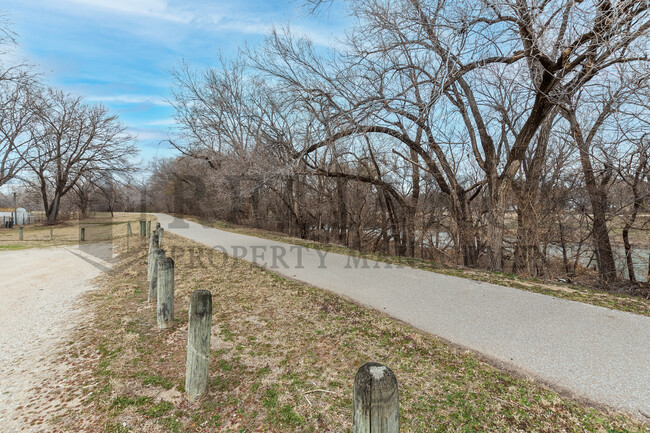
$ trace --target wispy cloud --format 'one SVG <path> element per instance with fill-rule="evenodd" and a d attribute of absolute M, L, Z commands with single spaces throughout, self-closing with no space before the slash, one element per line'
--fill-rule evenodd
<path fill-rule="evenodd" d="M 169 102 L 163 98 L 156 96 L 148 95 L 126 94 L 119 95 L 109 95 L 103 96 L 93 95 L 87 96 L 84 98 L 88 101 L 121 104 L 148 104 L 164 106 L 170 106 Z"/>
<path fill-rule="evenodd" d="M 179 126 L 174 120 L 174 109 L 165 99 L 174 83 L 167 72 L 184 57 L 197 69 L 215 64 L 218 55 L 235 56 L 238 47 L 247 42 L 254 46 L 262 42 L 274 27 L 288 26 L 293 34 L 309 38 L 318 46 L 333 46 L 342 33 L 342 20 L 304 15 L 296 0 L 93 0 L 1 0 L 0 9 L 7 10 L 15 22 L 20 44 L 11 55 L 4 55 L 4 62 L 20 62 L 27 58 L 40 65 L 47 83 L 84 96 L 91 103 L 102 103 L 119 114 L 122 121 L 138 139 L 147 159 L 171 153 L 163 141 Z"/>
<path fill-rule="evenodd" d="M 102 10 L 117 14 L 131 16 L 135 18 L 147 18 L 177 23 L 183 25 L 190 25 L 214 31 L 228 31 L 244 34 L 265 36 L 277 25 L 273 18 L 266 15 L 258 14 L 252 11 L 238 11 L 234 8 L 220 10 L 219 5 L 209 5 L 199 3 L 200 7 L 190 10 L 175 5 L 169 0 L 64 0 L 62 4 L 77 7 L 81 5 L 89 8 Z M 335 41 L 334 36 L 318 26 L 303 26 L 291 25 L 293 32 L 310 39 L 316 44 L 326 46 L 332 45 Z M 138 30 L 130 27 L 125 22 L 125 29 L 133 31 Z"/>
<path fill-rule="evenodd" d="M 140 141 L 155 142 L 160 142 L 165 140 L 169 138 L 169 135 L 167 131 L 154 129 L 136 128 L 129 129 L 129 133 L 134 136 Z"/>
<path fill-rule="evenodd" d="M 164 119 L 154 120 L 146 123 L 143 125 L 150 126 L 177 126 L 178 122 L 173 118 L 168 118 Z"/>
<path fill-rule="evenodd" d="M 153 18 L 180 23 L 190 23 L 194 17 L 191 13 L 171 8 L 168 2 L 164 0 L 112 0 L 108 1 L 104 0 L 67 0 L 68 3 L 73 3 L 122 14 Z"/>

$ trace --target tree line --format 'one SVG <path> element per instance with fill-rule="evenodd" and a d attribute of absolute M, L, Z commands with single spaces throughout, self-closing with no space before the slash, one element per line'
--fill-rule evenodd
<path fill-rule="evenodd" d="M 42 75 L 29 63 L 12 60 L 11 50 L 16 43 L 16 35 L 11 31 L 6 17 L 0 16 L 0 186 L 13 184 L 15 189 L 27 185 L 26 191 L 40 201 L 48 224 L 58 221 L 61 207 L 76 205 L 82 217 L 86 215 L 91 195 L 101 202 L 113 212 L 117 199 L 122 200 L 128 192 L 128 180 L 133 171 L 134 159 L 137 153 L 134 140 L 119 121 L 118 117 L 103 106 L 88 104 L 82 98 L 44 84 Z"/>
<path fill-rule="evenodd" d="M 342 244 L 361 250 L 433 259 L 496 271 L 510 270 L 535 276 L 563 273 L 570 276 L 587 267 L 595 267 L 602 283 L 640 279 L 633 264 L 634 244 L 647 243 L 648 157 L 650 138 L 648 102 L 648 33 L 650 29 L 649 1 L 493 0 L 468 1 L 422 0 L 349 0 L 350 25 L 334 47 L 320 47 L 287 28 L 273 31 L 260 48 L 241 47 L 239 56 L 202 71 L 183 64 L 174 70 L 173 104 L 180 127 L 172 142 L 182 155 L 156 163 L 148 188 L 161 210 L 199 214 L 281 231 L 305 238 Z M 625 269 L 616 269 L 617 244 L 623 242 Z M 313 0 L 314 13 L 326 14 L 327 2 Z"/>

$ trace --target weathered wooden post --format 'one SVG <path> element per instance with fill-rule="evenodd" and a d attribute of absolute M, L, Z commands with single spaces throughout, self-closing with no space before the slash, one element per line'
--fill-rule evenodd
<path fill-rule="evenodd" d="M 160 227 L 161 228 L 156 229 L 155 233 L 157 234 L 158 238 L 158 247 L 161 248 L 162 246 L 162 242 L 164 231 L 164 229 Z"/>
<path fill-rule="evenodd" d="M 51 229 L 49 230 L 50 234 L 50 239 L 52 242 L 53 238 L 53 229 Z"/>
<path fill-rule="evenodd" d="M 353 393 L 353 433 L 399 433 L 399 401 L 397 380 L 392 370 L 378 363 L 370 362 L 360 367 L 355 377 Z"/>
<path fill-rule="evenodd" d="M 157 239 L 154 238 L 157 238 L 157 233 L 154 232 L 149 238 L 149 247 L 148 249 L 149 253 L 153 250 L 155 245 L 157 245 Z"/>
<path fill-rule="evenodd" d="M 149 302 L 156 302 L 157 294 L 157 285 L 158 267 L 158 263 L 165 258 L 165 251 L 156 247 L 153 252 L 151 257 L 152 263 L 152 270 L 150 282 L 149 286 L 148 299 Z"/>
<path fill-rule="evenodd" d="M 19 227 L 19 240 L 22 241 L 24 240 L 23 233 L 23 227 Z"/>
<path fill-rule="evenodd" d="M 130 221 L 128 222 L 127 223 L 127 236 L 131 236 L 132 234 L 132 229 Z"/>
<path fill-rule="evenodd" d="M 162 329 L 170 328 L 173 324 L 174 310 L 174 260 L 170 257 L 166 257 L 158 261 L 157 280 L 157 319 L 158 327 Z"/>
<path fill-rule="evenodd" d="M 157 248 L 158 242 L 157 236 L 155 233 L 149 238 L 148 261 L 148 268 L 147 277 L 148 281 L 151 281 L 151 276 L 153 272 L 153 254 L 156 248 Z"/>
<path fill-rule="evenodd" d="M 86 228 L 82 227 L 80 229 L 80 238 L 79 238 L 81 242 L 85 241 L 85 229 Z"/>
<path fill-rule="evenodd" d="M 207 290 L 198 290 L 192 293 L 190 300 L 189 313 L 187 354 L 185 388 L 188 399 L 195 400 L 203 394 L 207 386 L 209 369 L 210 339 L 211 334 L 212 300 L 211 293 Z"/>
<path fill-rule="evenodd" d="M 151 221 L 149 220 L 150 221 L 146 221 L 146 236 L 149 237 L 151 236 Z"/>
<path fill-rule="evenodd" d="M 140 220 L 139 222 L 140 236 L 144 237 L 146 233 L 145 228 L 145 224 L 146 224 L 144 220 Z"/>

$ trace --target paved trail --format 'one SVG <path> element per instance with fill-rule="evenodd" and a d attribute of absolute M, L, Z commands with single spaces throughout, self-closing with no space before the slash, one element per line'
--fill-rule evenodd
<path fill-rule="evenodd" d="M 597 404 L 605 405 L 650 421 L 650 318 L 505 287 L 370 261 L 357 263 L 349 257 L 204 227 L 198 224 L 158 214 L 159 221 L 166 230 L 269 268 L 278 273 L 345 296 L 407 322 L 421 329 L 468 348 L 564 391 Z"/>
<path fill-rule="evenodd" d="M 93 288 L 89 281 L 111 265 L 105 261 L 107 248 L 96 245 L 88 245 L 81 250 L 75 246 L 0 252 L 0 432 L 43 432 L 42 427 L 26 425 L 24 421 L 25 408 L 30 405 L 41 408 L 40 416 L 52 415 L 60 401 L 44 401 L 33 389 L 53 377 L 53 372 L 67 367 L 54 364 L 51 358 L 67 335 L 78 323 L 78 306 L 76 302 L 80 294 Z"/>

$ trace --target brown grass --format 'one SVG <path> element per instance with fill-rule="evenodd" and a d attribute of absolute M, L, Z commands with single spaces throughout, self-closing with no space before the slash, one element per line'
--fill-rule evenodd
<path fill-rule="evenodd" d="M 19 229 L 16 225 L 13 229 L 0 229 L 0 251 L 30 248 L 43 248 L 52 246 L 71 245 L 79 242 L 79 227 L 86 227 L 86 242 L 97 242 L 115 239 L 125 238 L 127 231 L 127 222 L 131 222 L 133 234 L 138 234 L 138 219 L 146 219 L 153 221 L 155 217 L 131 213 L 115 213 L 114 218 L 107 213 L 99 213 L 95 216 L 80 220 L 71 220 L 52 225 L 38 223 L 23 226 L 23 241 L 19 241 Z M 50 230 L 52 230 L 52 241 L 50 237 Z"/>

